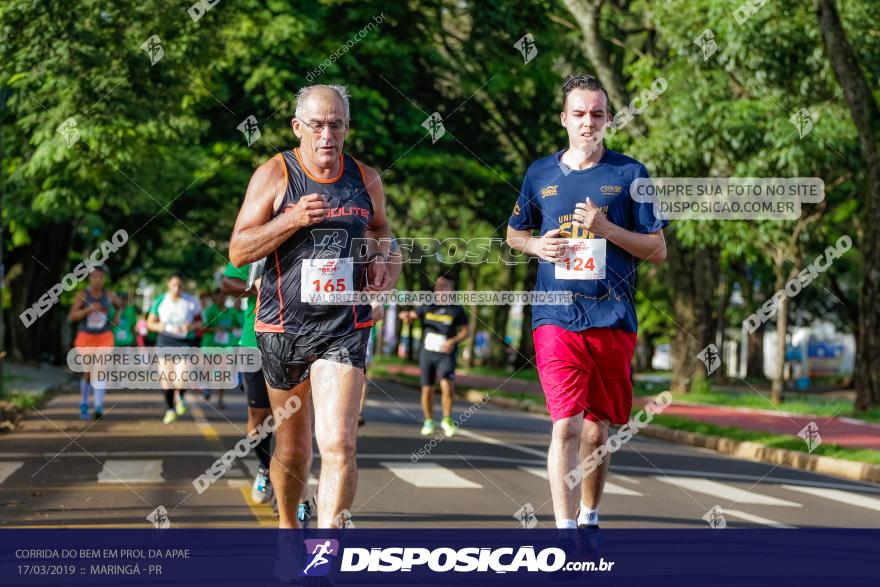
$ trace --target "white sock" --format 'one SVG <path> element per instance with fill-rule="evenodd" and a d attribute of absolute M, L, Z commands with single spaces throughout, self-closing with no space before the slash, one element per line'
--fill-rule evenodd
<path fill-rule="evenodd" d="M 598 525 L 598 516 L 599 508 L 591 509 L 581 502 L 580 512 L 577 521 L 578 525 Z"/>
<path fill-rule="evenodd" d="M 577 527 L 577 521 L 573 519 L 561 519 L 563 520 L 556 519 L 556 527 L 559 529 L 573 529 Z"/>
<path fill-rule="evenodd" d="M 94 387 L 94 403 L 95 409 L 99 410 L 103 409 L 104 398 L 106 390 L 102 387 Z"/>

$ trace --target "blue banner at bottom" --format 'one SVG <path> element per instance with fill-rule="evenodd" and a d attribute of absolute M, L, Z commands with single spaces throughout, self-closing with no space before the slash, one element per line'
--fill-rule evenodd
<path fill-rule="evenodd" d="M 80 529 L 0 529 L 0 576 L 4 585 L 264 585 L 297 584 L 320 585 L 373 584 L 404 585 L 557 585 L 562 582 L 598 585 L 776 585 L 879 585 L 880 529 L 834 529 L 612 530 L 588 531 L 451 529 L 353 529 L 342 531 L 307 531 L 187 529 L 138 530 Z"/>

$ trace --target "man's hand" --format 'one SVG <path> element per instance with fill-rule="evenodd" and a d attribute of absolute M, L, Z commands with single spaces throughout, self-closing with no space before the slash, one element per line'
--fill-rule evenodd
<path fill-rule="evenodd" d="M 544 260 L 554 263 L 562 261 L 565 257 L 567 246 L 567 238 L 559 236 L 562 229 L 557 228 L 549 231 L 539 238 L 534 253 Z"/>
<path fill-rule="evenodd" d="M 605 214 L 587 198 L 586 201 L 576 204 L 575 210 L 573 216 L 573 225 L 581 227 L 598 236 L 605 237 L 608 235 L 610 229 L 613 225 L 607 218 Z"/>
<path fill-rule="evenodd" d="M 455 348 L 456 342 L 451 340 L 447 340 L 443 343 L 442 347 L 442 354 L 451 354 Z"/>
<path fill-rule="evenodd" d="M 387 291 L 391 285 L 391 278 L 386 265 L 386 258 L 381 255 L 377 255 L 367 268 L 368 279 L 368 283 L 364 291 Z"/>
<path fill-rule="evenodd" d="M 372 321 L 377 322 L 383 320 L 385 311 L 383 305 L 374 303 L 372 306 Z"/>
<path fill-rule="evenodd" d="M 303 196 L 298 200 L 296 204 L 288 205 L 284 211 L 284 215 L 291 215 L 289 221 L 297 228 L 304 228 L 322 222 L 326 216 L 330 209 L 329 204 L 323 195 L 314 193 Z"/>

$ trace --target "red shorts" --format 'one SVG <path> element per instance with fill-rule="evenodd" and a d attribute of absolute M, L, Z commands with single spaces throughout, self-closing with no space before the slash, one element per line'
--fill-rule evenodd
<path fill-rule="evenodd" d="M 630 379 L 631 363 L 637 339 L 636 333 L 610 328 L 596 328 L 574 333 L 554 325 L 542 325 L 533 331 L 539 376 L 545 393 L 547 406 L 553 421 L 580 415 L 592 421 L 610 420 L 614 424 L 624 424 L 629 420 L 632 404 L 632 384 Z"/>
<path fill-rule="evenodd" d="M 96 334 L 79 331 L 76 336 L 74 343 L 74 348 L 113 348 L 115 342 L 112 330 Z"/>

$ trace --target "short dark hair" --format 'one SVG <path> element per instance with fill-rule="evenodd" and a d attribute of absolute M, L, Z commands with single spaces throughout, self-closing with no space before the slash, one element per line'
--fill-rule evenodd
<path fill-rule="evenodd" d="M 569 74 L 562 85 L 563 99 L 562 107 L 564 112 L 566 106 L 567 96 L 575 89 L 582 89 L 592 91 L 600 91 L 604 93 L 606 97 L 606 102 L 610 102 L 608 94 L 603 84 L 597 77 L 587 74 Z"/>
<path fill-rule="evenodd" d="M 174 278 L 177 278 L 184 282 L 184 276 L 179 272 L 173 272 L 169 275 L 168 279 L 169 281 Z"/>

